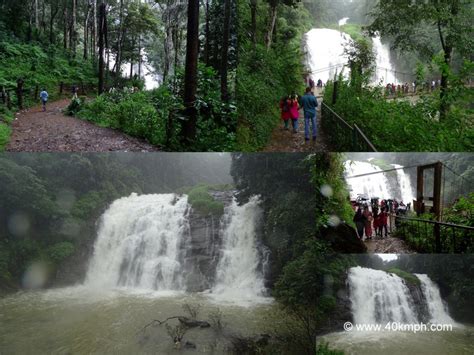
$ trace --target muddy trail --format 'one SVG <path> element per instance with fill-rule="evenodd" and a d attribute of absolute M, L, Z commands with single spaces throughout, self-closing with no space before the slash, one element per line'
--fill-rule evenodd
<path fill-rule="evenodd" d="M 317 137 L 316 141 L 311 140 L 309 141 L 305 141 L 304 130 L 304 117 L 303 110 L 300 109 L 298 129 L 297 133 L 293 133 L 291 127 L 291 121 L 290 124 L 290 130 L 283 130 L 283 121 L 280 119 L 277 127 L 273 131 L 270 141 L 263 150 L 265 152 L 318 152 L 331 151 L 329 144 L 325 138 L 325 132 L 322 131 L 321 126 L 321 104 L 322 100 L 320 91 L 314 91 L 318 99 L 317 120 Z"/>
<path fill-rule="evenodd" d="M 88 122 L 63 114 L 62 110 L 69 105 L 70 99 L 62 100 L 48 103 L 46 112 L 43 112 L 40 105 L 17 113 L 12 125 L 12 135 L 5 151 L 17 152 L 21 151 L 32 152 L 58 151 L 63 152 L 96 152 L 119 151 L 157 151 L 159 148 L 139 139 L 127 135 L 119 131 L 109 128 L 100 127 Z"/>
<path fill-rule="evenodd" d="M 415 253 L 402 239 L 390 236 L 382 238 L 373 236 L 372 239 L 366 239 L 364 242 L 367 247 L 367 253 L 378 253 L 401 254 L 410 254 Z"/>

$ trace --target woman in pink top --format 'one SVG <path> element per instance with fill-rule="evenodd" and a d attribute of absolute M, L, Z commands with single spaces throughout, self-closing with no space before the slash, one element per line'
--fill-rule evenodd
<path fill-rule="evenodd" d="M 290 117 L 292 119 L 293 133 L 297 133 L 298 129 L 298 125 L 299 111 L 298 97 L 295 93 L 290 96 L 290 103 L 289 107 Z"/>

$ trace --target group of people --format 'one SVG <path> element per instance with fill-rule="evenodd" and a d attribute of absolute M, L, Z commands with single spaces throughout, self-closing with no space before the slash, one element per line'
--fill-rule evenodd
<path fill-rule="evenodd" d="M 370 240 L 373 238 L 375 230 L 375 236 L 381 238 L 388 237 L 389 233 L 388 231 L 389 217 L 391 213 L 400 214 L 400 211 L 408 211 L 410 208 L 410 204 L 406 205 L 401 201 L 399 202 L 395 199 L 381 200 L 379 204 L 378 199 L 371 199 L 370 204 L 366 202 L 357 204 L 355 213 L 353 220 L 356 226 L 357 236 L 361 239 L 365 238 Z"/>
<path fill-rule="evenodd" d="M 315 85 L 315 83 L 313 79 L 311 78 L 309 78 L 307 82 L 308 86 L 312 89 L 314 89 Z M 323 83 L 321 79 L 318 79 L 317 84 L 316 82 L 316 87 L 321 88 L 323 87 Z"/>
<path fill-rule="evenodd" d="M 304 95 L 300 97 L 295 93 L 286 96 L 281 99 L 280 102 L 281 117 L 283 121 L 285 130 L 289 130 L 289 123 L 291 119 L 293 133 L 297 133 L 298 131 L 299 109 L 302 108 L 304 112 L 305 131 L 305 141 L 310 141 L 310 134 L 315 142 L 317 134 L 316 121 L 316 110 L 318 106 L 317 100 L 312 91 L 311 87 L 307 87 Z"/>
<path fill-rule="evenodd" d="M 429 91 L 433 92 L 441 86 L 441 80 L 441 79 L 423 82 L 413 81 L 411 84 L 411 91 L 414 95 L 418 91 Z M 387 96 L 399 94 L 408 94 L 410 91 L 410 86 L 407 81 L 403 84 L 388 83 L 385 88 L 386 88 L 386 92 Z"/>

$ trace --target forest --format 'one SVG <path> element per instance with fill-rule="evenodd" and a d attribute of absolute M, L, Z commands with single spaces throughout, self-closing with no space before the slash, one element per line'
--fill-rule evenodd
<path fill-rule="evenodd" d="M 470 19 L 473 13 L 472 3 L 460 1 L 442 1 L 434 3 L 407 3 L 402 6 L 396 2 L 371 0 L 357 1 L 254 1 L 240 4 L 239 21 L 246 30 L 239 32 L 239 53 L 237 97 L 239 117 L 242 122 L 238 129 L 238 140 L 246 143 L 249 149 L 260 149 L 266 146 L 279 118 L 278 103 L 281 98 L 296 93 L 301 96 L 310 77 L 315 82 L 323 78 L 322 92 L 316 91 L 323 99 L 322 111 L 318 116 L 328 149 L 335 151 L 472 151 L 473 131 L 472 92 L 472 71 L 473 29 Z M 326 38 L 331 33 L 334 37 Z"/>
<path fill-rule="evenodd" d="M 112 0 L 108 1 L 96 0 L 5 0 L 0 3 L 0 89 L 2 100 L 0 107 L 0 148 L 8 144 L 14 112 L 38 104 L 40 92 L 44 89 L 49 93 L 49 103 L 64 98 L 73 99 L 65 104 L 58 104 L 64 113 L 75 116 L 100 126 L 112 128 L 147 141 L 161 150 L 186 151 L 233 151 L 236 143 L 235 136 L 237 121 L 235 110 L 236 50 L 236 5 L 234 1 L 198 1 Z"/>

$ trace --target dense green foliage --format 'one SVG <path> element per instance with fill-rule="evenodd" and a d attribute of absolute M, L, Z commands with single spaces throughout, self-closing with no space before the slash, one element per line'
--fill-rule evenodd
<path fill-rule="evenodd" d="M 419 285 L 421 284 L 420 280 L 414 275 L 405 271 L 401 270 L 397 268 L 391 268 L 387 270 L 387 272 L 392 273 L 398 276 L 403 279 L 408 283 Z"/>
<path fill-rule="evenodd" d="M 133 89 L 113 90 L 109 93 L 103 94 L 91 101 L 84 104 L 79 110 L 71 107 L 71 111 L 75 111 L 79 117 L 95 123 L 101 126 L 119 129 L 130 135 L 145 139 L 152 144 L 163 147 L 164 149 L 178 151 L 183 149 L 179 140 L 180 126 L 178 122 L 184 119 L 181 92 L 183 88 L 183 77 L 181 73 L 177 76 L 176 90 L 169 83 L 151 91 L 139 91 L 135 93 Z M 212 68 L 201 65 L 199 71 L 197 99 L 197 105 L 199 109 L 198 122 L 198 133 L 196 141 L 185 149 L 193 151 L 232 151 L 235 143 L 235 107 L 231 104 L 227 104 L 221 100 L 219 86 L 215 72 Z"/>
<path fill-rule="evenodd" d="M 282 3 L 277 6 L 276 32 L 270 46 L 264 41 L 268 27 L 269 4 L 265 2 L 259 2 L 256 9 L 257 25 L 254 33 L 251 28 L 251 6 L 246 2 L 239 2 L 239 56 L 239 63 L 237 71 L 237 102 L 239 123 L 237 133 L 238 150 L 247 151 L 261 150 L 267 143 L 273 130 L 277 125 L 280 119 L 278 104 L 280 99 L 286 95 L 303 92 L 303 71 L 300 39 L 305 30 L 310 29 L 311 21 L 308 11 L 301 5 L 288 6 Z"/>
<path fill-rule="evenodd" d="M 451 110 L 447 119 L 440 122 L 437 113 L 436 99 L 432 96 L 423 97 L 414 104 L 401 100 L 387 101 L 381 89 L 365 87 L 360 90 L 352 86 L 348 82 L 339 80 L 338 97 L 335 105 L 330 106 L 344 119 L 350 123 L 356 123 L 379 151 L 473 151 L 474 131 L 471 109 L 462 110 L 456 109 Z M 327 102 L 331 102 L 333 87 L 331 82 L 326 88 L 324 97 Z M 345 150 L 350 147 L 340 147 Z"/>
<path fill-rule="evenodd" d="M 199 214 L 204 215 L 213 215 L 219 217 L 224 213 L 224 205 L 222 202 L 216 201 L 213 197 L 209 192 L 212 187 L 204 184 L 200 184 L 190 189 L 186 192 L 188 195 L 188 201 L 191 205 Z"/>
<path fill-rule="evenodd" d="M 42 260 L 54 268 L 74 252 L 76 247 L 80 246 L 94 238 L 94 227 L 95 221 L 106 206 L 116 198 L 140 189 L 136 182 L 137 172 L 133 169 L 126 169 L 111 157 L 104 156 L 56 155 L 27 155 L 17 155 L 13 160 L 6 156 L 0 157 L 0 187 L 2 198 L 0 202 L 1 220 L 0 232 L 1 254 L 0 284 L 16 284 L 32 261 Z"/>

